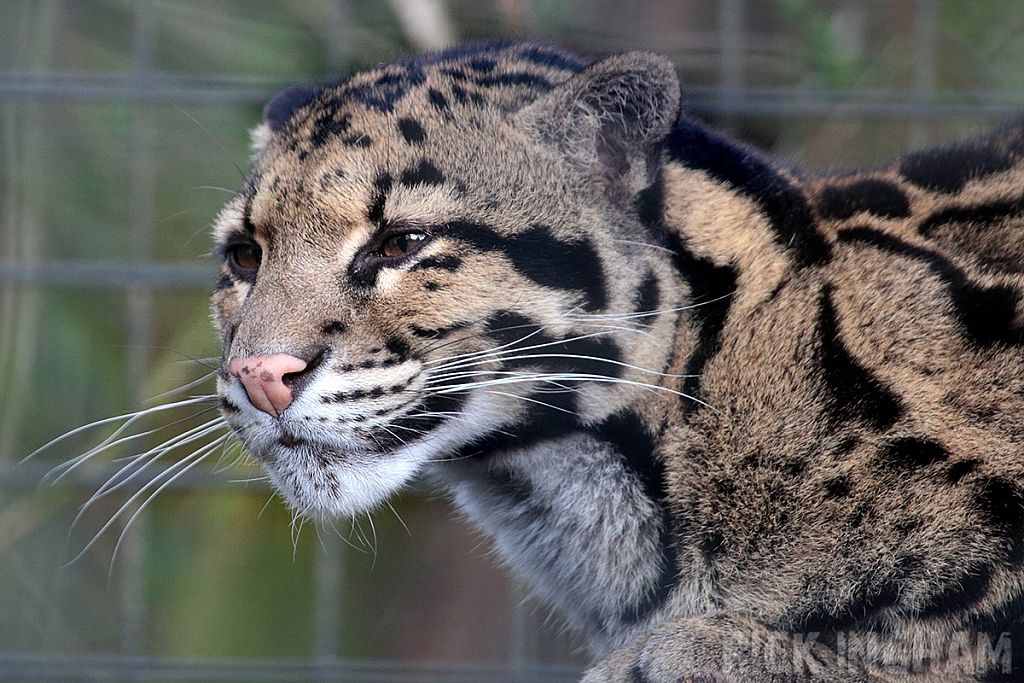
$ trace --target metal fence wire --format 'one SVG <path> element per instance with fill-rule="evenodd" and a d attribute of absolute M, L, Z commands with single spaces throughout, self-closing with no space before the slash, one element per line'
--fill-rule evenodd
<path fill-rule="evenodd" d="M 306 530 L 295 540 L 287 517 L 262 483 L 238 483 L 238 472 L 203 470 L 179 479 L 127 531 L 120 528 L 67 567 L 61 566 L 83 546 L 74 512 L 118 467 L 105 462 L 40 489 L 48 470 L 96 442 L 77 437 L 25 463 L 21 458 L 52 437 L 91 420 L 129 410 L 177 380 L 162 376 L 177 355 L 217 355 L 216 343 L 206 329 L 205 298 L 216 276 L 201 233 L 227 194 L 198 186 L 237 187 L 247 152 L 243 129 L 257 121 L 261 105 L 279 88 L 454 40 L 495 35 L 536 36 L 594 54 L 637 47 L 664 51 L 680 65 L 688 111 L 742 137 L 812 163 L 858 162 L 992 123 L 1018 111 L 1024 99 L 1019 57 L 1024 13 L 1015 0 L 967 3 L 980 16 L 975 27 L 957 0 L 689 0 L 636 2 L 628 11 L 609 0 L 393 0 L 389 3 L 348 0 L 198 3 L 187 0 L 9 0 L 0 34 L 0 550 L 0 681 L 570 681 L 587 662 L 583 647 L 504 579 L 481 539 L 452 518 L 439 493 L 422 485 L 396 505 L 412 536 L 387 512 L 368 522 L 381 532 L 376 552 L 355 548 L 374 534 L 358 524 L 350 534 Z M 101 502 L 79 522 L 96 527 L 132 494 L 166 471 L 153 467 L 111 506 Z M 428 599 L 440 583 L 424 567 L 457 583 L 439 598 Z M 395 560 L 386 555 L 389 542 L 404 548 Z"/>

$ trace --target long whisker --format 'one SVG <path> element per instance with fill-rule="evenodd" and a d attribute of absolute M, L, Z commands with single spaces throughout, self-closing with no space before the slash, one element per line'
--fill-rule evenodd
<path fill-rule="evenodd" d="M 197 379 L 190 382 L 182 386 L 162 393 L 145 400 L 150 403 L 154 403 L 166 397 L 176 395 L 194 388 L 208 381 L 212 378 L 216 376 L 216 369 Z"/>
<path fill-rule="evenodd" d="M 112 571 L 114 562 L 126 536 L 127 531 L 144 510 L 159 494 L 201 462 L 226 439 L 231 438 L 228 433 L 183 459 L 180 463 L 188 462 L 191 458 L 190 463 L 171 476 L 162 484 L 151 493 L 126 522 L 112 553 L 110 566 Z M 120 516 L 125 507 L 124 505 L 114 516 L 110 522 Z M 87 551 L 88 547 L 83 549 L 83 553 Z M 142 493 L 142 489 L 137 495 Z M 103 533 L 102 529 L 99 533 Z"/>
<path fill-rule="evenodd" d="M 605 363 L 661 377 L 684 379 L 690 376 L 657 371 L 616 360 L 594 356 L 575 354 L 551 353 L 542 353 L 540 354 L 531 354 L 500 357 L 501 362 L 556 358 L 563 359 L 582 360 Z M 481 360 L 472 362 L 464 362 L 452 365 L 450 369 L 455 369 L 486 364 L 492 360 Z M 457 373 L 438 373 L 430 377 L 446 377 L 459 374 Z"/>
<path fill-rule="evenodd" d="M 720 412 L 702 400 L 679 391 L 657 385 L 594 374 L 578 373 L 506 373 L 496 372 L 490 374 L 509 375 L 479 382 L 462 383 L 448 386 L 432 387 L 431 392 L 438 394 L 447 394 L 491 386 L 533 382 L 549 383 L 555 381 L 592 382 L 629 385 L 655 392 L 663 392 L 675 395 L 696 402 L 716 412 Z"/>
<path fill-rule="evenodd" d="M 157 477 L 142 487 L 125 502 L 111 517 L 73 559 L 67 565 L 73 564 L 92 548 L 102 535 L 141 497 L 147 494 L 153 486 L 159 482 L 162 477 L 169 478 L 149 494 L 145 501 L 128 520 L 113 553 L 115 558 L 125 532 L 149 502 L 169 485 L 205 458 L 223 439 L 227 439 L 230 435 L 223 435 L 213 442 L 202 447 L 169 467 Z M 113 566 L 113 556 L 110 564 Z"/>
<path fill-rule="evenodd" d="M 143 453 L 134 455 L 129 458 L 129 462 L 102 485 L 82 507 L 83 511 L 101 498 L 125 486 L 134 480 L 166 454 L 178 448 L 194 442 L 227 426 L 220 418 L 188 430 Z M 134 467 L 134 471 L 124 474 L 129 470 Z M 143 463 L 135 468 L 141 462 Z"/>
<path fill-rule="evenodd" d="M 489 390 L 483 390 L 487 393 L 504 396 L 533 403 L 578 417 L 579 415 L 577 412 L 527 396 L 517 395 L 512 393 Z"/>
<path fill-rule="evenodd" d="M 131 414 L 129 419 L 102 442 L 84 453 L 54 467 L 46 476 L 46 480 L 55 483 L 59 481 L 93 457 L 111 449 L 119 447 L 138 439 L 155 433 L 171 425 L 165 425 L 141 432 L 124 436 L 120 436 L 140 419 L 169 407 L 176 408 L 203 402 L 207 402 L 213 397 L 198 397 L 198 398 L 155 407 Z M 206 409 L 179 421 L 189 420 L 211 409 Z M 124 415 L 114 420 L 124 419 Z M 85 427 L 94 426 L 98 423 L 94 423 Z"/>
<path fill-rule="evenodd" d="M 87 430 L 124 420 L 128 421 L 103 443 L 106 443 L 125 431 L 129 426 L 146 416 L 164 411 L 204 402 L 216 397 L 209 395 L 196 397 L 128 413 L 92 422 L 69 431 L 41 446 L 24 458 L 23 463 L 51 447 Z"/>

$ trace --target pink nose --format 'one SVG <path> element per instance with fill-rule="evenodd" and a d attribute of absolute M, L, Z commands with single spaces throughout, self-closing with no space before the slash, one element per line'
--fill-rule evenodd
<path fill-rule="evenodd" d="M 308 364 L 299 358 L 283 353 L 267 356 L 256 356 L 244 358 L 233 358 L 228 365 L 228 371 L 241 381 L 253 405 L 257 408 L 278 418 L 292 402 L 293 398 L 291 388 L 282 380 L 286 374 L 302 372 Z"/>

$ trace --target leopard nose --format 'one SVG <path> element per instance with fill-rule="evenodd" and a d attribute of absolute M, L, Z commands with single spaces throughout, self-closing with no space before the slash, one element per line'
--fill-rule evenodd
<path fill-rule="evenodd" d="M 287 375 L 303 372 L 307 367 L 306 361 L 286 353 L 280 353 L 267 356 L 256 356 L 232 359 L 228 365 L 228 372 L 240 380 L 253 404 L 256 408 L 278 418 L 293 401 L 292 389 L 286 379 Z"/>

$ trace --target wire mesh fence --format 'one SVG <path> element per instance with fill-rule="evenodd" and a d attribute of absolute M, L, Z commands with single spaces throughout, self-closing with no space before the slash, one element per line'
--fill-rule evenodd
<path fill-rule="evenodd" d="M 349 0 L 196 3 L 185 0 L 12 0 L 0 36 L 0 557 L 0 681 L 558 681 L 575 679 L 587 660 L 585 648 L 503 576 L 482 539 L 453 517 L 441 494 L 424 483 L 387 510 L 339 529 L 300 529 L 250 468 L 196 469 L 177 479 L 126 529 L 121 521 L 66 567 L 123 504 L 130 518 L 142 505 L 131 496 L 164 481 L 175 460 L 138 474 L 124 490 L 77 511 L 122 465 L 90 462 L 56 484 L 39 487 L 53 467 L 90 448 L 106 431 L 75 435 L 26 463 L 21 458 L 48 440 L 91 421 L 137 409 L 146 398 L 200 378 L 218 349 L 208 326 L 205 300 L 217 266 L 206 258 L 205 227 L 241 178 L 248 152 L 244 129 L 257 121 L 262 103 L 279 88 L 459 39 L 507 35 L 539 37 L 594 55 L 636 47 L 660 51 L 675 59 L 683 80 L 687 111 L 763 147 L 818 165 L 866 162 L 968 132 L 1016 113 L 1024 102 L 1024 9 L 1014 0 L 959 3 L 952 0 L 688 0 L 632 2 L 628 11 L 612 0 L 395 0 L 389 3 Z M 183 431 L 188 414 L 169 414 L 170 434 Z"/>

